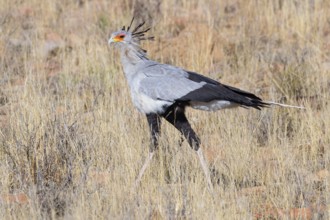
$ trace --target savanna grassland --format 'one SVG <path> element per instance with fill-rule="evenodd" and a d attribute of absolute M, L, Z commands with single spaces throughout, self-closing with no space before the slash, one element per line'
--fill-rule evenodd
<path fill-rule="evenodd" d="M 330 206 L 330 91 L 330 1 L 324 0 L 233 0 L 181 0 L 154 1 L 150 0 L 79 0 L 65 1 L 43 0 L 0 0 L 0 219 L 328 219 Z M 175 129 L 164 122 L 158 152 L 136 191 L 132 187 L 149 149 L 149 133 L 146 118 L 133 107 L 117 51 L 106 43 L 110 33 L 128 24 L 134 14 L 139 22 L 143 20 L 152 27 L 150 33 L 156 40 L 142 44 L 150 58 L 198 72 L 227 84 L 250 91 L 265 99 L 289 104 L 306 106 L 304 110 L 273 107 L 261 110 L 238 108 L 209 113 L 188 109 L 186 114 L 202 141 L 202 146 L 211 169 L 215 192 L 210 193 L 197 157 Z"/>

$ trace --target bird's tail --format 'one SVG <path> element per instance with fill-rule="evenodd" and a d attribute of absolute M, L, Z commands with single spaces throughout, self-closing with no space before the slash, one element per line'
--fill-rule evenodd
<path fill-rule="evenodd" d="M 305 107 L 301 106 L 296 106 L 284 104 L 271 101 L 262 101 L 267 104 L 271 105 L 275 106 L 274 105 L 287 108 L 294 108 L 301 109 L 305 109 Z"/>

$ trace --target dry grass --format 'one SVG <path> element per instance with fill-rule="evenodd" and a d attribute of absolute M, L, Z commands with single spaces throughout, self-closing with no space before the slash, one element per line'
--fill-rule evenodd
<path fill-rule="evenodd" d="M 330 141 L 330 4 L 327 0 L 279 1 L 218 1 L 214 0 L 174 1 L 114 1 L 94 0 L 58 1 L 42 0 L 18 1 L 0 0 L 0 7 L 0 176 L 0 212 L 3 219 L 34 219 L 47 218 L 82 219 L 254 219 L 329 219 Z M 152 33 L 157 40 L 145 44 L 151 58 L 199 72 L 228 84 L 256 93 L 265 99 L 307 106 L 305 111 L 271 108 L 260 111 L 239 109 L 211 113 L 188 110 L 188 116 L 203 142 L 203 148 L 212 169 L 215 191 L 212 195 L 208 192 L 201 168 L 195 154 L 184 141 L 181 146 L 179 133 L 165 123 L 163 127 L 161 144 L 157 157 L 147 171 L 137 191 L 132 191 L 131 187 L 148 151 L 149 136 L 145 117 L 137 112 L 132 105 L 117 53 L 106 45 L 109 31 L 114 31 L 130 21 L 132 13 L 153 25 Z"/>

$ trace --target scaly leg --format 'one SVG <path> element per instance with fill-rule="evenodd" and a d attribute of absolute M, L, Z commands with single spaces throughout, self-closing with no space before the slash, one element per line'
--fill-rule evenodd
<path fill-rule="evenodd" d="M 135 186 L 136 188 L 139 184 L 145 171 L 149 165 L 151 161 L 155 151 L 158 147 L 158 138 L 160 130 L 160 117 L 156 114 L 147 114 L 147 119 L 151 134 L 151 142 L 149 154 L 144 163 L 135 182 Z"/>
<path fill-rule="evenodd" d="M 207 162 L 206 161 L 202 152 L 202 150 L 200 147 L 197 151 L 197 154 L 199 158 L 202 168 L 206 177 L 206 178 L 210 192 L 213 192 L 213 186 L 211 181 L 210 174 Z"/>
<path fill-rule="evenodd" d="M 147 167 L 148 167 L 151 161 L 154 154 L 154 152 L 149 152 L 149 154 L 144 163 L 135 182 L 135 189 L 138 186 Z"/>
<path fill-rule="evenodd" d="M 191 127 L 184 113 L 184 108 L 177 106 L 173 106 L 173 108 L 169 109 L 163 116 L 164 118 L 174 126 L 184 135 L 192 149 L 196 150 L 198 156 L 208 184 L 209 189 L 212 193 L 213 189 L 213 186 L 211 181 L 209 169 L 206 161 L 203 155 L 202 150 L 200 147 L 200 140 L 197 136 L 193 129 Z"/>

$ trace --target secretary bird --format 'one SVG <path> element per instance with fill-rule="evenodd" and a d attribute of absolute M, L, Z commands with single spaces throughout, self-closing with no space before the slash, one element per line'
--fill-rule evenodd
<path fill-rule="evenodd" d="M 159 63 L 148 58 L 145 50 L 140 47 L 140 42 L 144 40 L 152 40 L 153 37 L 144 36 L 151 28 L 141 30 L 145 22 L 138 25 L 131 31 L 134 16 L 126 30 L 125 26 L 119 31 L 112 33 L 108 41 L 109 45 L 114 44 L 120 51 L 121 63 L 130 88 L 131 96 L 133 103 L 138 110 L 146 115 L 151 134 L 151 143 L 149 154 L 142 167 L 135 182 L 135 186 L 138 185 L 157 148 L 161 122 L 161 117 L 170 123 L 183 134 L 192 149 L 196 151 L 203 170 L 205 174 L 209 189 L 212 191 L 213 188 L 207 163 L 200 148 L 201 142 L 189 123 L 185 115 L 185 108 L 190 107 L 201 110 L 210 111 L 214 111 L 227 108 L 240 107 L 260 109 L 271 105 L 279 105 L 285 107 L 291 107 L 302 108 L 297 106 L 293 106 L 272 102 L 267 102 L 253 94 L 218 82 L 194 72 L 185 70 L 181 68 L 166 64 Z"/>

